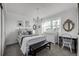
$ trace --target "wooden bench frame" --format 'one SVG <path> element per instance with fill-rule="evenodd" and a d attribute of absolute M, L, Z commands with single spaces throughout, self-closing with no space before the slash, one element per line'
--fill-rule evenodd
<path fill-rule="evenodd" d="M 31 45 L 29 48 L 29 50 L 28 55 L 35 56 L 36 56 L 36 53 L 47 47 L 49 47 L 50 50 L 51 48 L 51 42 L 46 42 L 40 46 L 35 48 L 34 50 Z"/>

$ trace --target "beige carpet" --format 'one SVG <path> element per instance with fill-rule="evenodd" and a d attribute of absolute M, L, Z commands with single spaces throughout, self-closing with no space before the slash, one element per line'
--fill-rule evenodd
<path fill-rule="evenodd" d="M 50 50 L 47 48 L 44 49 L 38 53 L 37 52 L 37 56 L 76 56 L 76 53 L 70 53 L 70 51 L 68 49 L 64 48 L 63 49 L 58 46 L 59 45 L 53 45 L 52 43 L 51 50 Z M 11 46 L 7 46 L 5 50 L 4 56 L 23 56 L 23 55 L 18 44 L 15 44 Z"/>

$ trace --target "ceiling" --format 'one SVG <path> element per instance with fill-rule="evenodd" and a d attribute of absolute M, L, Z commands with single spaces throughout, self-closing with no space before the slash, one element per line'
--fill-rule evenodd
<path fill-rule="evenodd" d="M 53 15 L 68 9 L 71 8 L 73 8 L 77 5 L 74 3 L 5 3 L 6 12 L 10 12 L 18 14 L 23 15 L 27 17 L 27 16 L 33 18 L 33 17 L 37 17 L 37 16 L 41 17 L 41 18 L 49 15 Z M 39 10 L 38 11 L 35 9 L 39 8 Z"/>

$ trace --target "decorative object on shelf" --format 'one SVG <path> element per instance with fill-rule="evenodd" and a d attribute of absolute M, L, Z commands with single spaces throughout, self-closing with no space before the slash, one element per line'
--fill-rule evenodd
<path fill-rule="evenodd" d="M 36 31 L 37 27 L 34 23 L 33 28 L 34 31 L 35 29 Z"/>
<path fill-rule="evenodd" d="M 64 30 L 68 32 L 73 30 L 74 28 L 74 23 L 69 19 L 68 19 L 64 22 L 63 26 Z"/>
<path fill-rule="evenodd" d="M 20 30 L 23 26 L 23 21 L 22 20 L 18 20 L 17 23 L 17 28 Z"/>
<path fill-rule="evenodd" d="M 21 27 L 23 26 L 23 21 L 22 20 L 18 20 L 18 26 Z"/>

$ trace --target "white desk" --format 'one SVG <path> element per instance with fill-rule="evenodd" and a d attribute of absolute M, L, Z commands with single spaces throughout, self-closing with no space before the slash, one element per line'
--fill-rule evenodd
<path fill-rule="evenodd" d="M 76 39 L 77 38 L 78 40 L 78 36 L 74 36 L 73 34 L 72 38 Z M 59 37 L 63 37 L 64 36 L 60 35 L 58 37 L 58 45 L 59 43 L 59 39 L 60 41 Z"/>
<path fill-rule="evenodd" d="M 74 40 L 74 45 L 73 43 L 74 47 L 74 50 L 77 54 L 77 50 L 78 46 L 77 48 L 78 42 L 77 44 L 78 40 L 78 37 L 74 37 L 73 35 L 72 40 Z M 62 44 L 62 38 L 66 38 L 70 39 L 72 38 L 68 37 L 59 36 L 58 41 L 59 46 L 63 45 Z"/>

